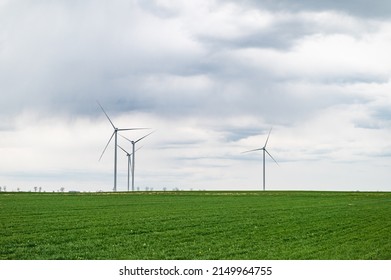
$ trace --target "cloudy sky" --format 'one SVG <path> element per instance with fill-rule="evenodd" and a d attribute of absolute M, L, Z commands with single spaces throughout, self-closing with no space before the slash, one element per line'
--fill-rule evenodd
<path fill-rule="evenodd" d="M 96 101 L 100 102 L 118 128 L 147 127 L 157 131 L 137 144 L 144 147 L 136 154 L 136 187 L 153 189 L 216 190 L 226 189 L 251 190 L 262 189 L 262 153 L 241 153 L 264 146 L 270 127 L 274 127 L 267 148 L 280 165 L 267 158 L 267 190 L 391 190 L 391 1 L 368 1 L 248 0 L 236 1 L 210 0 L 188 1 L 158 0 L 22 1 L 0 0 L 0 185 L 8 190 L 29 190 L 36 186 L 48 191 L 61 189 L 87 191 L 112 190 L 113 184 L 114 142 L 110 144 L 102 159 L 98 160 L 113 130 Z M 118 190 L 126 190 L 127 170 L 125 153 L 118 152 Z M 122 132 L 128 138 L 137 139 L 150 131 Z M 119 136 L 119 144 L 129 150 L 130 144 Z"/>

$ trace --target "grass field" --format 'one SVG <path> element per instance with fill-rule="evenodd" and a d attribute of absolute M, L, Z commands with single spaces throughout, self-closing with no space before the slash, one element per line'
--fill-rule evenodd
<path fill-rule="evenodd" d="M 391 260 L 391 193 L 299 192 L 162 192 L 160 193 L 99 193 L 93 194 L 27 193 L 0 193 L 0 259 L 178 259 L 386 259 Z"/>

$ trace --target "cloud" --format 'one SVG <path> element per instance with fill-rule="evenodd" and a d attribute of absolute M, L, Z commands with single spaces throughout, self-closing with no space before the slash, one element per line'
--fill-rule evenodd
<path fill-rule="evenodd" d="M 3 65 L 2 75 L 3 89 L 7 96 L 11 108 L 25 109 L 29 108 L 61 110 L 62 105 L 72 112 L 74 104 L 80 102 L 86 103 L 96 99 L 104 99 L 111 94 L 115 102 L 129 95 L 129 88 L 117 87 L 117 81 L 132 76 L 137 83 L 144 74 L 167 72 L 182 72 L 183 66 L 192 60 L 195 52 L 199 52 L 198 46 L 183 35 L 175 23 L 151 16 L 135 5 L 125 3 L 106 9 L 102 2 L 98 1 L 88 13 L 88 17 L 84 17 L 92 3 L 86 2 L 75 7 L 62 1 L 52 5 L 29 5 L 21 7 L 11 3 L 2 10 L 7 23 L 4 28 L 3 46 L 0 58 Z M 76 108 L 76 113 L 83 113 L 82 108 Z"/>
<path fill-rule="evenodd" d="M 306 162 L 326 163 L 369 162 L 372 155 L 387 154 L 390 127 L 389 96 L 391 67 L 389 4 L 383 0 L 377 3 L 322 1 L 241 1 L 151 1 L 118 1 L 112 4 L 106 1 L 2 2 L 0 9 L 0 120 L 0 144 L 5 175 L 38 173 L 52 178 L 56 177 L 73 184 L 74 180 L 67 179 L 70 173 L 81 180 L 97 172 L 110 175 L 104 184 L 111 185 L 112 155 L 107 154 L 100 165 L 95 162 L 112 132 L 111 127 L 95 101 L 99 100 L 117 126 L 139 126 L 157 128 L 158 132 L 149 139 L 151 146 L 140 153 L 140 174 L 143 183 L 158 186 L 160 177 L 167 186 L 184 183 L 223 187 L 237 184 L 254 185 L 246 171 L 259 172 L 253 165 L 258 155 L 249 156 L 250 161 L 240 157 L 241 151 L 261 146 L 270 127 L 274 127 L 270 146 L 278 160 L 291 166 L 296 162 L 303 169 Z M 227 174 L 236 174 L 232 181 L 225 179 Z M 21 165 L 15 158 L 23 158 Z M 384 156 L 384 165 L 389 166 Z"/>
<path fill-rule="evenodd" d="M 389 2 L 384 0 L 368 3 L 370 2 L 362 0 L 356 1 L 352 0 L 342 1 L 335 0 L 321 1 L 301 0 L 297 1 L 282 0 L 272 1 L 274 0 L 257 1 L 249 0 L 247 3 L 260 7 L 273 10 L 302 11 L 337 11 L 346 13 L 354 16 L 372 18 L 389 18 L 391 10 L 391 6 Z"/>
<path fill-rule="evenodd" d="M 274 100 L 285 101 L 291 105 L 302 102 L 294 93 L 280 92 L 286 82 L 294 86 L 292 80 L 324 79 L 328 82 L 386 79 L 387 64 L 377 62 L 377 54 L 388 60 L 387 45 L 376 43 L 385 41 L 373 32 L 382 28 L 372 22 L 368 27 L 362 20 L 342 14 L 314 10 L 304 12 L 257 9 L 228 2 L 206 2 L 201 5 L 193 3 L 169 3 L 162 1 L 134 2 L 121 2 L 107 6 L 101 0 L 93 4 L 87 1 L 79 4 L 60 2 L 52 5 L 30 4 L 20 7 L 16 4 L 9 3 L 3 10 L 5 21 L 2 58 L 3 67 L 2 76 L 3 88 L 9 105 L 3 112 L 11 113 L 31 109 L 51 113 L 94 115 L 95 99 L 115 108 L 120 112 L 131 110 L 148 111 L 166 115 L 221 114 L 266 112 L 258 117 L 265 118 L 271 114 L 269 108 L 282 108 L 276 112 L 289 112 L 290 108 Z M 299 106 L 294 112 L 303 111 Z"/>

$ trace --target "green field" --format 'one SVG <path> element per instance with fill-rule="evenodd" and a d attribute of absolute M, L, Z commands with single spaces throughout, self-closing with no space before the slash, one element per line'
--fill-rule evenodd
<path fill-rule="evenodd" d="M 195 259 L 373 259 L 391 259 L 391 193 L 331 192 L 171 192 L 145 193 L 106 193 L 84 194 L 36 193 L 0 193 L 0 259 Z"/>

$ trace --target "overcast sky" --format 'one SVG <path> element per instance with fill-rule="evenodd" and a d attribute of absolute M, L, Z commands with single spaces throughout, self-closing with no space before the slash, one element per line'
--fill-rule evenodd
<path fill-rule="evenodd" d="M 16 1 L 0 0 L 0 186 L 7 186 L 7 190 L 29 190 L 36 186 L 48 191 L 61 189 L 86 191 L 113 190 L 114 142 L 110 144 L 102 159 L 98 160 L 113 130 L 96 101 L 100 102 L 116 126 L 121 128 L 148 127 L 157 131 L 137 144 L 144 147 L 136 153 L 136 186 L 140 188 L 166 189 L 255 190 L 262 188 L 262 153 L 241 153 L 264 146 L 269 130 L 273 127 L 267 147 L 280 166 L 268 158 L 266 162 L 267 190 L 391 190 L 391 1 L 290 1 L 286 0 L 242 1 L 103 0 L 79 1 Z M 118 190 L 126 190 L 127 163 L 125 153 L 118 151 Z M 150 131 L 123 132 L 127 138 L 137 139 Z M 119 144 L 130 150 L 130 144 L 120 137 Z"/>

